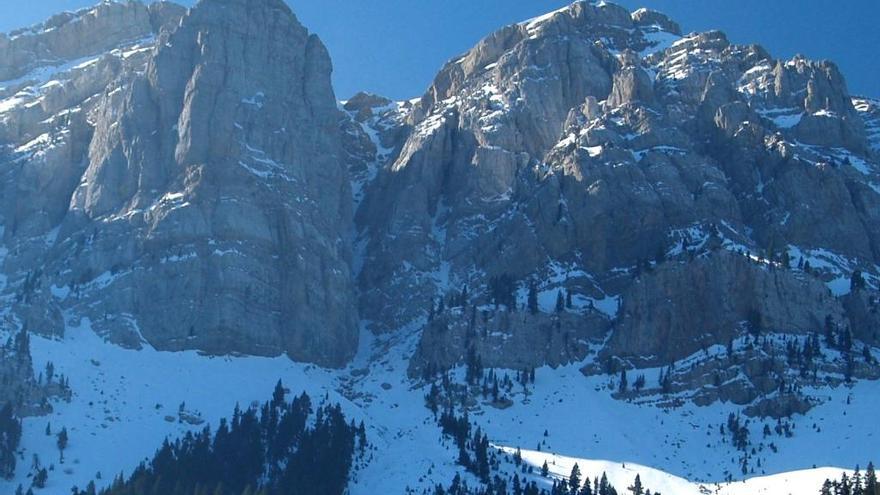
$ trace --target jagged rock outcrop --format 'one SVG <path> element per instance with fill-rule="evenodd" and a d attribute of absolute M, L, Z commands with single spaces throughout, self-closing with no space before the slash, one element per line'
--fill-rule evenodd
<path fill-rule="evenodd" d="M 807 334 L 823 330 L 827 318 L 843 322 L 845 313 L 840 301 L 820 281 L 768 263 L 757 262 L 742 254 L 719 250 L 689 262 L 668 262 L 639 277 L 624 294 L 619 318 L 605 352 L 645 364 L 662 365 L 685 357 L 714 344 L 724 343 L 746 332 L 759 333 L 768 329 L 781 332 Z"/>
<path fill-rule="evenodd" d="M 174 29 L 162 30 L 143 66 L 115 71 L 116 79 L 91 105 L 87 149 L 80 140 L 73 140 L 81 155 L 53 195 L 61 200 L 42 225 L 54 230 L 41 256 L 8 255 L 5 265 L 26 274 L 28 262 L 39 262 L 43 268 L 28 274 L 30 280 L 10 280 L 18 298 L 71 312 L 73 318 L 89 317 L 93 328 L 120 344 L 138 346 L 143 340 L 160 349 L 199 349 L 214 353 L 287 354 L 296 359 L 335 367 L 344 364 L 357 348 L 357 310 L 351 266 L 352 200 L 338 127 L 341 118 L 330 83 L 331 61 L 320 39 L 307 31 L 281 0 L 204 0 L 188 12 Z M 34 331 L 50 331 L 62 323 L 55 318 L 29 322 Z M 35 194 L 53 186 L 36 180 Z M 22 230 L 16 229 L 5 234 L 15 240 Z M 101 18 L 104 6 L 93 12 Z"/>
<path fill-rule="evenodd" d="M 759 45 L 734 45 L 718 30 L 682 36 L 677 23 L 647 9 L 631 13 L 613 4 L 579 2 L 553 13 L 496 31 L 459 58 L 448 63 L 409 115 L 412 127 L 399 153 L 372 180 L 358 214 L 358 227 L 365 246 L 359 278 L 362 313 L 377 331 L 424 319 L 437 300 L 467 285 L 472 305 L 490 304 L 493 280 L 507 276 L 519 288 L 514 306 L 525 305 L 525 287 L 537 285 L 542 297 L 561 289 L 573 293 L 581 319 L 601 318 L 610 334 L 609 351 L 644 357 L 643 363 L 673 359 L 747 331 L 742 323 L 754 309 L 763 326 L 806 333 L 820 330 L 827 315 L 848 323 L 840 298 L 848 292 L 848 277 L 856 267 L 867 272 L 873 288 L 879 229 L 876 157 L 869 151 L 870 103 L 855 105 L 838 70 L 830 62 L 778 61 Z M 462 338 L 438 339 L 434 321 L 428 325 L 416 360 L 445 352 L 424 349 L 451 346 L 459 360 L 463 354 Z M 597 301 L 621 301 L 626 316 L 610 304 L 601 311 Z M 773 260 L 763 264 L 746 261 L 749 257 Z M 662 278 L 661 286 L 644 287 Z M 683 303 L 664 306 L 665 299 Z"/>
<path fill-rule="evenodd" d="M 493 33 L 443 68 L 421 98 L 402 103 L 363 93 L 337 104 L 330 83 L 331 60 L 318 38 L 308 33 L 281 0 L 203 0 L 186 14 L 174 4 L 108 3 L 0 38 L 0 74 L 16 80 L 0 84 L 0 249 L 2 317 L 38 332 L 61 334 L 68 319 L 88 318 L 95 329 L 123 345 L 262 354 L 287 353 L 296 359 L 342 366 L 356 350 L 359 321 L 374 332 L 426 327 L 412 368 L 455 365 L 473 348 L 492 355 L 492 365 L 513 367 L 584 360 L 588 346 L 566 344 L 565 335 L 597 344 L 610 334 L 603 356 L 626 356 L 631 365 L 660 364 L 749 331 L 743 321 L 801 334 L 819 331 L 829 314 L 863 342 L 875 342 L 872 294 L 880 280 L 880 195 L 877 157 L 880 104 L 851 96 L 833 63 L 775 59 L 759 45 L 734 45 L 719 31 L 682 35 L 679 25 L 659 12 L 584 1 Z M 469 295 L 457 306 L 488 311 L 483 341 L 464 316 L 434 310 L 458 290 Z M 866 279 L 863 293 L 848 295 L 850 275 L 859 269 Z"/>
<path fill-rule="evenodd" d="M 169 27 L 176 23 L 183 14 L 183 7 L 172 3 L 163 1 L 145 5 L 138 1 L 128 0 L 124 2 L 103 2 L 90 9 L 84 9 L 75 13 L 67 12 L 56 15 L 41 24 L 7 34 L 0 34 L 0 81 L 7 81 L 25 76 L 32 70 L 52 63 L 61 64 L 87 56 L 118 48 L 120 44 L 136 39 L 149 37 L 158 32 L 164 27 Z"/>
<path fill-rule="evenodd" d="M 602 345 L 606 332 L 606 320 L 595 314 L 584 315 L 565 311 L 549 314 L 471 306 L 452 308 L 436 316 L 426 325 L 417 351 L 411 362 L 410 374 L 416 376 L 427 373 L 429 375 L 467 361 L 469 353 L 485 367 L 526 370 L 545 365 L 555 366 L 582 360 L 587 356 L 591 345 Z"/>
<path fill-rule="evenodd" d="M 880 295 L 873 291 L 855 290 L 841 300 L 848 320 L 849 328 L 856 339 L 875 346 L 880 345 Z"/>

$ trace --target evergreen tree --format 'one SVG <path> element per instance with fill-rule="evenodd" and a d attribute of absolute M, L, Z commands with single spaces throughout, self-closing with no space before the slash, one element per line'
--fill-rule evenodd
<path fill-rule="evenodd" d="M 864 278 L 861 270 L 854 270 L 851 276 L 851 290 L 855 292 L 864 289 L 866 286 L 866 282 Z"/>
<path fill-rule="evenodd" d="M 632 486 L 628 487 L 628 490 L 634 495 L 644 495 L 644 489 L 641 482 L 639 473 L 635 478 L 634 482 Z"/>
<path fill-rule="evenodd" d="M 611 490 L 610 484 L 609 484 L 606 473 L 603 472 L 596 491 L 597 495 L 612 495 L 610 490 Z"/>
<path fill-rule="evenodd" d="M 537 314 L 539 310 L 538 304 L 537 289 L 536 283 L 532 280 L 529 285 L 527 300 L 527 307 L 528 311 L 532 314 Z"/>
<path fill-rule="evenodd" d="M 644 375 L 645 374 L 640 374 L 636 379 L 633 385 L 634 387 L 637 392 L 642 390 L 641 389 L 646 385 L 646 379 Z"/>
<path fill-rule="evenodd" d="M 568 482 L 569 482 L 569 491 L 571 495 L 577 495 L 581 484 L 581 473 L 579 467 L 576 462 L 571 471 Z"/>
<path fill-rule="evenodd" d="M 864 490 L 867 495 L 880 495 L 880 485 L 878 485 L 877 479 L 874 466 L 872 462 L 869 462 L 866 472 L 865 477 L 865 483 Z"/>
<path fill-rule="evenodd" d="M 280 407 L 284 405 L 286 392 L 285 391 L 281 379 L 279 379 L 274 389 L 272 399 L 272 407 Z"/>
<path fill-rule="evenodd" d="M 48 472 L 44 467 L 35 474 L 32 483 L 34 487 L 40 489 L 45 488 L 46 484 L 48 480 Z"/>
<path fill-rule="evenodd" d="M 851 481 L 852 487 L 852 495 L 864 495 L 864 489 L 863 482 L 859 467 L 857 466 Z"/>
<path fill-rule="evenodd" d="M 57 447 L 60 453 L 60 461 L 63 465 L 64 459 L 64 452 L 67 448 L 69 439 L 66 427 L 63 427 L 61 431 L 57 434 L 56 443 Z"/>
<path fill-rule="evenodd" d="M 545 460 L 541 468 L 541 476 L 546 478 L 549 474 L 549 467 L 546 460 Z"/>
<path fill-rule="evenodd" d="M 0 410 L 0 478 L 11 479 L 15 473 L 16 463 L 16 457 L 15 453 L 19 445 L 22 433 L 21 422 L 15 415 L 13 411 L 12 404 L 7 403 Z"/>
<path fill-rule="evenodd" d="M 503 274 L 499 276 L 492 277 L 489 282 L 489 291 L 491 298 L 497 309 L 501 305 L 505 305 L 511 309 L 515 309 L 515 300 L 514 293 L 516 288 L 513 278 L 507 274 Z"/>
<path fill-rule="evenodd" d="M 198 433 L 187 433 L 182 439 L 164 442 L 151 461 L 138 467 L 127 481 L 120 476 L 100 495 L 240 495 L 244 494 L 259 495 L 294 493 L 305 495 L 342 495 L 346 489 L 357 439 L 362 449 L 365 442 L 363 428 L 346 421 L 339 406 L 326 404 L 313 411 L 310 398 L 304 393 L 290 402 L 277 403 L 278 396 L 273 394 L 273 398 L 259 407 L 251 407 L 246 410 L 235 409 L 231 420 L 222 420 L 215 433 L 208 428 Z M 88 490 L 74 493 L 78 495 L 91 495 Z"/>
<path fill-rule="evenodd" d="M 839 486 L 839 495 L 852 495 L 851 484 L 849 478 L 846 473 L 843 473 Z"/>
<path fill-rule="evenodd" d="M 622 369 L 620 374 L 619 393 L 623 393 L 627 392 L 628 388 L 628 383 L 626 371 L 625 369 Z"/>

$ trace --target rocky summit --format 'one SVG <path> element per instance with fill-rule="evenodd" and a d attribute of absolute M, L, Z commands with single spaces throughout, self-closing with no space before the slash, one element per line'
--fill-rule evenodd
<path fill-rule="evenodd" d="M 491 348 L 488 342 L 438 336 L 437 328 L 490 326 L 513 337 L 493 359 L 498 366 L 578 361 L 593 351 L 575 341 L 601 343 L 600 355 L 640 366 L 662 364 L 737 336 L 750 321 L 763 328 L 804 334 L 824 327 L 827 316 L 870 345 L 879 340 L 849 285 L 854 272 L 869 290 L 877 285 L 880 232 L 875 101 L 851 96 L 834 63 L 775 59 L 760 46 L 732 45 L 720 31 L 682 35 L 679 25 L 659 12 L 584 2 L 495 32 L 443 68 L 422 98 L 402 103 L 363 93 L 338 105 L 330 83 L 331 63 L 326 49 L 281 0 L 205 0 L 189 11 L 170 3 L 109 2 L 0 37 L 0 138 L 3 295 L 9 324 L 47 335 L 62 335 L 67 324 L 85 319 L 106 338 L 123 346 L 266 355 L 287 354 L 296 360 L 341 367 L 355 354 L 361 322 L 376 334 L 413 326 L 426 329 L 413 368 L 460 364 L 468 347 Z M 530 291 L 539 302 L 524 323 L 509 315 L 525 308 Z M 533 351 L 544 327 L 558 329 L 548 348 Z M 457 312 L 438 312 L 438 300 Z"/>
<path fill-rule="evenodd" d="M 774 59 L 762 47 L 732 45 L 720 31 L 683 36 L 677 23 L 656 12 L 581 2 L 543 17 L 501 29 L 443 68 L 422 98 L 401 104 L 363 93 L 338 106 L 330 84 L 331 62 L 325 48 L 280 0 L 205 0 L 189 11 L 168 3 L 109 2 L 0 38 L 2 88 L 2 199 L 4 296 L 11 306 L 7 319 L 38 333 L 62 335 L 67 320 L 86 318 L 107 338 L 133 348 L 146 342 L 160 349 L 199 349 L 213 353 L 279 354 L 332 366 L 344 365 L 357 348 L 359 320 L 378 333 L 425 321 L 439 300 L 466 289 L 461 305 L 476 307 L 490 319 L 523 306 L 530 284 L 541 302 L 566 294 L 563 316 L 542 306 L 519 332 L 527 334 L 555 319 L 571 320 L 572 333 L 611 334 L 607 353 L 656 362 L 678 358 L 733 335 L 750 314 L 768 328 L 809 332 L 831 314 L 871 344 L 878 338 L 848 308 L 849 278 L 857 269 L 872 288 L 876 283 L 880 202 L 876 187 L 875 104 L 849 96 L 843 77 L 832 63 Z M 542 361 L 525 349 L 502 353 L 497 364 Z M 446 366 L 465 355 L 442 348 Z"/>

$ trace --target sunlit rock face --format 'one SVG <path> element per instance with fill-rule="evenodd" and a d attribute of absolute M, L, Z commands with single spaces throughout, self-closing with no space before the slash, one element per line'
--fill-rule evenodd
<path fill-rule="evenodd" d="M 92 65 L 107 65 L 106 70 L 94 69 L 98 92 L 82 101 L 63 100 L 60 106 L 85 103 L 58 117 L 60 129 L 48 129 L 40 141 L 15 150 L 10 157 L 46 169 L 43 174 L 23 168 L 9 172 L 9 188 L 20 193 L 5 210 L 7 244 L 14 246 L 42 234 L 43 252 L 8 256 L 7 267 L 31 278 L 19 283 L 16 298 L 29 300 L 27 307 L 42 306 L 41 312 L 23 311 L 22 316 L 38 331 L 61 331 L 60 311 L 69 309 L 78 317 L 87 317 L 111 339 L 136 347 L 142 339 L 161 349 L 195 348 L 214 353 L 289 354 L 292 358 L 333 366 L 343 365 L 357 347 L 357 307 L 351 267 L 352 198 L 341 149 L 340 116 L 330 83 L 331 59 L 319 39 L 303 28 L 283 1 L 205 1 L 159 32 L 136 64 L 123 54 L 105 53 Z M 73 85 L 80 76 L 76 69 L 59 85 Z M 38 272 L 25 272 L 28 263 L 44 267 Z M 102 6 L 84 16 L 103 14 Z M 135 40 L 142 34 L 134 31 L 126 39 Z M 142 6 L 131 4 L 130 9 L 141 13 Z M 50 204 L 33 205 L 35 197 Z"/>

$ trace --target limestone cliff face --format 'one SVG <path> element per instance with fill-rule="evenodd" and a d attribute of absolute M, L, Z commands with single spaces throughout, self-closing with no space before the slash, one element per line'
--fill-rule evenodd
<path fill-rule="evenodd" d="M 335 366 L 344 364 L 357 347 L 357 310 L 351 271 L 352 197 L 342 155 L 338 125 L 341 118 L 330 83 L 331 61 L 321 41 L 302 27 L 282 0 L 203 0 L 183 17 L 178 28 L 161 32 L 144 67 L 124 74 L 115 89 L 106 91 L 90 113 L 94 126 L 80 173 L 44 262 L 48 265 L 29 292 L 65 294 L 56 304 L 92 319 L 93 326 L 121 344 L 138 345 L 141 338 L 161 349 L 200 349 L 214 353 L 288 354 L 295 359 Z"/>
<path fill-rule="evenodd" d="M 867 318 L 842 306 L 852 271 L 862 269 L 872 287 L 876 285 L 880 225 L 875 104 L 851 97 L 843 77 L 833 63 L 775 59 L 758 45 L 733 45 L 722 32 L 682 34 L 676 22 L 648 9 L 632 12 L 612 4 L 577 2 L 554 13 L 497 31 L 445 66 L 409 114 L 407 137 L 368 188 L 357 217 L 364 257 L 359 276 L 362 313 L 376 331 L 391 330 L 424 317 L 437 307 L 437 300 L 469 288 L 469 303 L 498 316 L 490 305 L 499 280 L 512 280 L 517 292 L 510 305 L 523 308 L 530 284 L 544 301 L 562 290 L 572 296 L 565 314 L 578 315 L 587 328 L 598 318 L 612 335 L 606 352 L 659 362 L 680 359 L 710 343 L 722 343 L 746 330 L 741 323 L 757 313 L 763 327 L 794 332 L 820 331 L 828 314 L 843 323 Z M 439 338 L 433 322 L 426 330 L 422 348 L 452 346 L 452 353 L 419 351 L 419 360 L 463 355 L 462 339 L 454 331 Z M 511 344 L 508 363 L 519 366 L 531 351 Z"/>
<path fill-rule="evenodd" d="M 54 16 L 43 23 L 7 34 L 0 34 L 0 80 L 5 81 L 21 78 L 33 70 L 44 66 L 48 63 L 62 63 L 118 48 L 120 44 L 136 39 L 149 37 L 164 27 L 172 27 L 182 15 L 183 8 L 178 5 L 162 1 L 153 3 L 148 6 L 133 0 L 122 2 L 105 2 L 77 12 L 66 12 Z"/>
<path fill-rule="evenodd" d="M 661 265 L 657 270 L 640 276 L 624 295 L 620 317 L 607 348 L 607 354 L 628 358 L 632 361 L 663 365 L 716 344 L 723 344 L 747 332 L 760 334 L 769 330 L 793 334 L 810 334 L 824 329 L 828 318 L 838 322 L 845 320 L 843 305 L 819 280 L 777 267 L 763 267 L 740 255 L 720 250 L 685 264 L 671 262 Z"/>
<path fill-rule="evenodd" d="M 376 332 L 426 327 L 414 366 L 452 366 L 474 345 L 500 367 L 581 360 L 595 348 L 640 364 L 673 360 L 746 331 L 743 321 L 803 335 L 831 316 L 865 342 L 876 341 L 872 295 L 848 295 L 850 275 L 862 271 L 868 293 L 878 287 L 880 254 L 880 103 L 852 96 L 834 63 L 775 59 L 760 46 L 733 44 L 719 31 L 683 35 L 677 23 L 657 12 L 582 1 L 541 17 L 500 29 L 442 68 L 421 98 L 402 103 L 363 93 L 337 104 L 330 83 L 331 61 L 321 41 L 302 27 L 282 0 L 203 0 L 189 11 L 168 3 L 111 2 L 0 37 L 0 107 L 1 315 L 14 325 L 48 333 L 62 333 L 66 319 L 88 317 L 99 332 L 127 346 L 147 342 L 160 348 L 289 355 L 329 366 L 343 365 L 356 351 L 359 321 Z"/>

